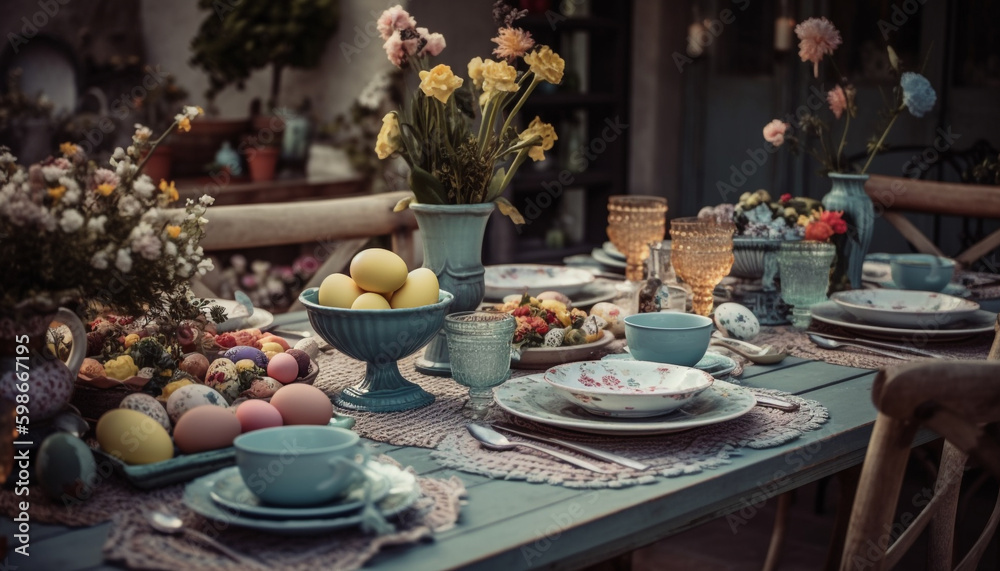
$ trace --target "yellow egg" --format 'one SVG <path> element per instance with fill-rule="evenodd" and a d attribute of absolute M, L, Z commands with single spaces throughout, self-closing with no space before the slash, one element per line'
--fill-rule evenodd
<path fill-rule="evenodd" d="M 173 392 L 184 386 L 194 384 L 194 381 L 187 379 L 179 379 L 179 380 L 168 383 L 163 388 L 160 396 L 156 397 L 160 401 L 165 403 Z"/>
<path fill-rule="evenodd" d="M 266 354 L 270 353 L 274 353 L 274 354 L 283 352 L 284 348 L 278 343 L 274 342 L 266 342 L 261 345 L 261 351 Z"/>
<path fill-rule="evenodd" d="M 318 301 L 320 305 L 329 307 L 350 308 L 355 299 L 364 292 L 355 282 L 351 277 L 338 273 L 327 276 L 320 285 L 318 296 Z"/>
<path fill-rule="evenodd" d="M 407 268 L 405 262 L 396 254 L 388 250 L 377 248 L 371 248 L 359 252 L 352 260 L 350 266 L 350 274 L 355 283 L 365 291 L 386 294 L 393 292 L 401 287 L 407 279 Z"/>
<path fill-rule="evenodd" d="M 165 429 L 154 419 L 137 411 L 128 409 L 111 409 L 100 417 L 96 429 L 97 440 L 103 450 L 129 464 L 147 464 L 167 460 L 173 457 L 173 442 Z"/>
<path fill-rule="evenodd" d="M 393 295 L 390 304 L 392 308 L 411 308 L 429 305 L 437 302 L 439 295 L 439 282 L 433 271 L 428 268 L 419 268 L 410 272 L 406 281 Z"/>
<path fill-rule="evenodd" d="M 369 292 L 363 294 L 357 298 L 350 308 L 352 309 L 373 310 L 390 309 L 389 302 L 381 295 L 377 293 Z"/>

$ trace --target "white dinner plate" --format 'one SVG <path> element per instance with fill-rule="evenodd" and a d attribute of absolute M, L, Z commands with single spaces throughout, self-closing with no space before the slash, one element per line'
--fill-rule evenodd
<path fill-rule="evenodd" d="M 756 403 L 755 397 L 748 389 L 719 380 L 686 405 L 666 415 L 643 418 L 610 418 L 596 416 L 565 400 L 543 380 L 541 374 L 512 379 L 494 389 L 494 397 L 498 406 L 513 415 L 543 424 L 589 433 L 609 435 L 643 435 L 666 434 L 719 423 L 737 418 L 752 410 Z"/>
<path fill-rule="evenodd" d="M 268 311 L 260 308 L 254 307 L 253 313 L 245 318 L 234 318 L 241 321 L 235 323 L 236 327 L 224 327 L 225 331 L 245 329 L 262 329 L 274 322 L 274 315 Z M 206 298 L 210 303 L 208 307 L 215 305 L 222 307 L 226 311 L 227 316 L 231 315 L 234 309 L 241 306 L 238 301 L 214 298 Z"/>
<path fill-rule="evenodd" d="M 571 298 L 596 280 L 593 273 L 581 268 L 536 264 L 488 265 L 484 273 L 485 297 L 491 299 L 501 299 L 508 294 L 523 294 L 526 290 L 529 295 L 535 296 L 545 291 L 557 291 Z"/>
<path fill-rule="evenodd" d="M 981 308 L 978 303 L 965 299 L 936 292 L 892 289 L 859 289 L 836 292 L 831 295 L 830 299 L 862 322 L 883 326 L 907 329 L 919 329 L 926 323 L 936 323 L 939 327 L 968 319 Z"/>
<path fill-rule="evenodd" d="M 591 256 L 600 264 L 611 268 L 624 269 L 628 266 L 624 259 L 617 259 L 610 256 L 601 248 L 594 248 L 591 253 Z"/>
<path fill-rule="evenodd" d="M 866 336 L 885 339 L 919 342 L 924 341 L 954 341 L 993 331 L 994 325 L 997 315 L 988 311 L 980 310 L 972 314 L 968 319 L 943 326 L 934 323 L 933 318 L 924 327 L 905 328 L 880 326 L 864 322 L 841 308 L 834 302 L 828 301 L 812 306 L 811 311 L 814 320 L 847 329 Z"/>
<path fill-rule="evenodd" d="M 344 528 L 356 526 L 362 523 L 361 512 L 342 515 L 338 517 L 289 519 L 272 519 L 256 517 L 237 511 L 236 513 L 217 504 L 211 497 L 211 492 L 217 480 L 229 471 L 239 468 L 229 467 L 194 480 L 185 487 L 183 500 L 190 509 L 209 519 L 223 523 L 269 532 L 280 535 L 302 535 L 322 533 Z M 409 508 L 420 497 L 421 491 L 415 476 L 396 466 L 372 462 L 369 467 L 378 471 L 389 480 L 391 485 L 388 495 L 379 502 L 374 504 L 384 517 L 390 517 L 398 514 Z"/>

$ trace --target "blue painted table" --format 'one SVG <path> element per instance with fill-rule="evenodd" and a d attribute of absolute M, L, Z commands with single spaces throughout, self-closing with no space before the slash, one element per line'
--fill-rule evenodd
<path fill-rule="evenodd" d="M 618 489 L 583 490 L 519 481 L 496 480 L 443 468 L 430 458 L 428 449 L 383 446 L 378 449 L 423 475 L 446 478 L 456 474 L 468 487 L 468 501 L 455 528 L 439 534 L 434 542 L 394 548 L 377 556 L 369 565 L 378 569 L 416 571 L 468 567 L 507 570 L 556 566 L 569 569 L 613 557 L 716 518 L 725 517 L 737 528 L 755 515 L 763 500 L 861 463 L 876 414 L 869 395 L 875 372 L 789 357 L 780 364 L 747 368 L 741 380 L 747 386 L 778 389 L 819 401 L 829 409 L 830 420 L 819 429 L 783 446 L 760 450 L 747 449 L 723 467 L 688 476 L 658 479 L 654 484 Z M 117 568 L 103 563 L 101 551 L 110 523 L 80 529 L 38 524 L 32 525 L 30 562 L 11 558 L 10 563 L 24 569 L 83 570 Z M 276 324 L 289 329 L 309 329 L 303 312 L 277 316 Z M 13 523 L 8 518 L 0 522 L 0 531 L 11 541 Z M 935 437 L 927 432 L 918 435 L 918 444 Z"/>

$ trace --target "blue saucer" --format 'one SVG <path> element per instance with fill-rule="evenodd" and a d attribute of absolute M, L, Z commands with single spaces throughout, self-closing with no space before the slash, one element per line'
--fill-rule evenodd
<path fill-rule="evenodd" d="M 722 379 L 728 376 L 737 366 L 736 362 L 732 359 L 719 353 L 711 352 L 706 352 L 700 361 L 693 367 L 706 372 L 716 378 Z M 635 360 L 630 353 L 622 353 L 620 354 L 610 354 L 603 357 L 602 360 Z"/>

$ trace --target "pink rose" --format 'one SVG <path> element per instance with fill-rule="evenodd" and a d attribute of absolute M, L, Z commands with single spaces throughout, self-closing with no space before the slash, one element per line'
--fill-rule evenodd
<path fill-rule="evenodd" d="M 774 119 L 763 128 L 763 136 L 766 141 L 772 144 L 776 147 L 781 146 L 784 142 L 786 132 L 789 126 L 788 124 L 778 119 Z"/>

